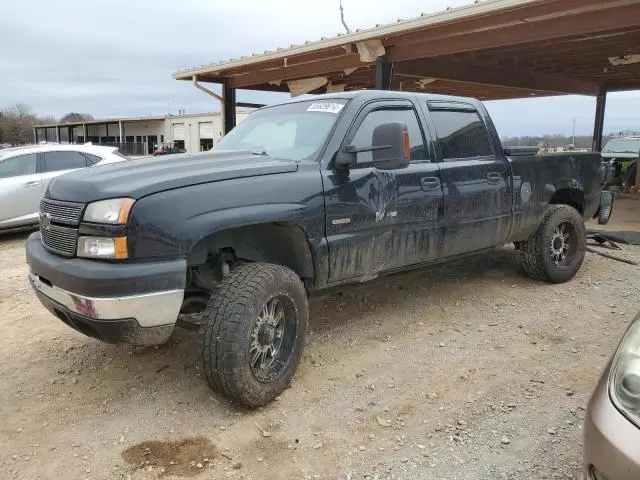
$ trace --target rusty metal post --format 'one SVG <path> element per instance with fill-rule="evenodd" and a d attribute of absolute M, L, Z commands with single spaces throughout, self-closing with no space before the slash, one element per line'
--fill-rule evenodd
<path fill-rule="evenodd" d="M 223 85 L 223 103 L 222 107 L 223 115 L 223 135 L 225 135 L 236 126 L 236 90 L 230 87 L 226 81 Z"/>
<path fill-rule="evenodd" d="M 393 64 L 389 62 L 385 55 L 381 57 L 378 57 L 376 64 L 375 89 L 378 90 L 392 90 L 392 68 Z"/>
<path fill-rule="evenodd" d="M 602 148 L 602 139 L 606 105 L 606 100 L 607 92 L 606 88 L 602 86 L 596 99 L 596 107 L 594 127 L 593 137 L 592 150 L 600 152 Z"/>

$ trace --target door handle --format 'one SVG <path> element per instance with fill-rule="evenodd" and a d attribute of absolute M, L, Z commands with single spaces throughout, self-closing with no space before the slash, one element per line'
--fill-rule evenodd
<path fill-rule="evenodd" d="M 38 181 L 32 181 L 25 183 L 23 186 L 27 188 L 31 188 L 39 186 L 40 182 Z"/>
<path fill-rule="evenodd" d="M 503 175 L 498 172 L 490 172 L 488 173 L 487 174 L 487 182 L 490 184 L 498 184 L 502 182 L 503 180 Z"/>
<path fill-rule="evenodd" d="M 425 178 L 421 178 L 421 187 L 423 191 L 428 191 L 440 188 L 440 180 L 436 177 L 423 177 Z"/>

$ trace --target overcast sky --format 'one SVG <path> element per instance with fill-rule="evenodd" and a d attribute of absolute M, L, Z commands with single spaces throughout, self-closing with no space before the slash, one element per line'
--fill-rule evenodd
<path fill-rule="evenodd" d="M 208 0 L 111 0 L 105 3 L 88 0 L 53 1 L 49 0 L 4 0 L 0 17 L 0 108 L 19 103 L 30 104 L 38 114 L 61 116 L 70 111 L 91 113 L 96 118 L 163 114 L 183 109 L 190 113 L 217 110 L 218 104 L 186 82 L 173 80 L 170 75 L 176 70 L 302 42 L 336 34 L 343 31 L 339 20 L 338 0 L 242 0 L 230 1 Z M 576 119 L 577 134 L 591 134 L 595 101 L 587 96 L 493 102 L 487 104 L 502 135 L 517 135 L 571 132 L 572 117 Z M 367 28 L 373 25 L 471 3 L 466 0 L 396 0 L 392 2 L 372 2 L 368 0 L 344 0 L 347 21 L 351 28 Z M 640 92 L 611 95 L 608 102 L 605 132 L 639 127 Z M 243 92 L 239 100 L 272 103 L 283 97 L 278 95 Z"/>

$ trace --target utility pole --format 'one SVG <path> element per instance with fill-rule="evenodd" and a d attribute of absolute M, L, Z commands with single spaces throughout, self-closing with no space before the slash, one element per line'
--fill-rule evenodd
<path fill-rule="evenodd" d="M 572 120 L 572 143 L 575 149 L 575 116 Z"/>

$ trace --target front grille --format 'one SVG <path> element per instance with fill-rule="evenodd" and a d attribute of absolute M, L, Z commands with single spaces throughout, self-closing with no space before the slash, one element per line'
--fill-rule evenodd
<path fill-rule="evenodd" d="M 40 205 L 40 217 L 47 216 L 50 222 L 76 226 L 80 223 L 84 207 L 84 204 L 58 201 L 47 199 L 42 199 Z"/>
<path fill-rule="evenodd" d="M 46 225 L 41 225 L 41 236 L 44 246 L 50 250 L 61 255 L 71 257 L 75 255 L 78 235 L 78 230 L 71 228 L 62 227 L 55 225 L 48 224 Z"/>
<path fill-rule="evenodd" d="M 81 220 L 84 208 L 84 204 L 60 201 L 48 199 L 42 199 L 40 205 L 40 227 L 42 242 L 46 248 L 53 252 L 63 256 L 72 257 L 75 255 L 77 246 L 78 232 L 77 228 L 70 228 L 79 226 Z"/>

